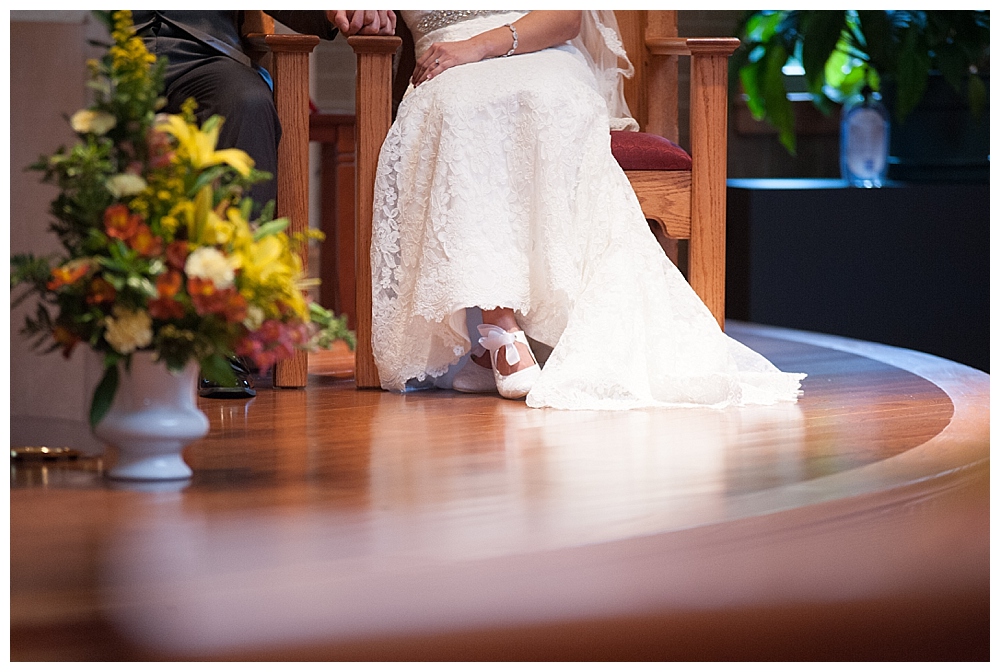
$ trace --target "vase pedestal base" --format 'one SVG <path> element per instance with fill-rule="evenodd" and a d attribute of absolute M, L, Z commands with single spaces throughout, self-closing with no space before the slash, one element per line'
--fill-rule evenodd
<path fill-rule="evenodd" d="M 180 481 L 192 478 L 192 471 L 182 458 L 184 448 L 207 434 L 209 429 L 208 417 L 197 407 L 196 383 L 199 370 L 196 362 L 189 362 L 182 371 L 176 372 L 167 369 L 165 365 L 153 359 L 151 353 L 139 352 L 132 355 L 130 368 L 120 367 L 119 384 L 110 410 L 93 431 L 106 444 L 104 462 L 105 474 L 109 479 L 135 481 Z"/>
<path fill-rule="evenodd" d="M 187 480 L 193 476 L 192 470 L 184 461 L 180 453 L 181 448 L 159 447 L 146 453 L 141 447 L 132 446 L 127 456 L 112 446 L 108 446 L 105 455 L 105 471 L 105 476 L 109 479 L 139 481 Z"/>

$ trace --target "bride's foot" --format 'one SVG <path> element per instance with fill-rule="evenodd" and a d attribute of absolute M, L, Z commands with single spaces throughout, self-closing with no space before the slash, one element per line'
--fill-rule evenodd
<path fill-rule="evenodd" d="M 511 399 L 519 399 L 525 397 L 540 374 L 540 368 L 523 331 L 507 331 L 495 325 L 483 324 L 478 327 L 481 337 L 478 342 L 489 351 L 496 387 L 501 396 Z"/>

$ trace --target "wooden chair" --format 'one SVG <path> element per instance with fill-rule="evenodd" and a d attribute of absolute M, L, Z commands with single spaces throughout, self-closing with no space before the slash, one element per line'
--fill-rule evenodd
<path fill-rule="evenodd" d="M 311 35 L 275 33 L 274 20 L 259 10 L 247 10 L 242 31 L 250 57 L 265 66 L 272 76 L 274 83 L 274 99 L 282 129 L 282 135 L 278 150 L 276 217 L 289 217 L 290 223 L 288 232 L 305 234 L 309 226 L 308 164 L 309 148 L 309 55 L 319 42 L 319 37 Z M 304 388 L 307 381 L 308 355 L 299 351 L 294 358 L 280 362 L 275 366 L 274 383 L 276 387 Z M 308 265 L 308 249 L 303 249 L 301 257 L 304 270 Z"/>
<path fill-rule="evenodd" d="M 728 59 L 740 44 L 737 38 L 678 38 L 676 11 L 615 11 L 624 45 L 637 72 L 625 85 L 626 100 L 643 133 L 612 133 L 612 149 L 639 199 L 645 216 L 659 227 L 666 253 L 678 263 L 676 240 L 688 240 L 687 278 L 694 289 L 723 327 L 725 317 L 725 275 Z M 678 62 L 680 56 L 690 56 L 689 132 L 691 147 L 690 158 L 678 146 Z"/>
<path fill-rule="evenodd" d="M 637 73 L 626 85 L 626 100 L 644 133 L 613 137 L 613 150 L 636 192 L 645 215 L 662 230 L 661 244 L 674 256 L 670 241 L 688 240 L 688 280 L 721 325 L 724 321 L 725 271 L 725 227 L 727 111 L 727 59 L 740 43 L 736 38 L 677 38 L 676 11 L 616 10 L 624 44 Z M 401 42 L 400 38 L 353 37 L 348 40 L 358 56 L 358 84 L 356 98 L 357 139 L 356 268 L 357 349 L 355 379 L 359 389 L 380 386 L 371 346 L 371 280 L 370 251 L 374 182 L 379 150 L 391 124 L 392 57 Z M 678 57 L 691 57 L 690 130 L 692 157 L 676 146 L 678 128 L 677 101 Z"/>

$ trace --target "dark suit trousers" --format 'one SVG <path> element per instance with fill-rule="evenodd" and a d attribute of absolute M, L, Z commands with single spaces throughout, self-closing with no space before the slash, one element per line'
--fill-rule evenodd
<path fill-rule="evenodd" d="M 170 78 L 179 69 L 169 70 L 166 89 L 167 105 L 165 112 L 178 113 L 181 105 L 187 98 L 194 98 L 197 103 L 196 116 L 201 124 L 215 113 L 225 118 L 220 131 L 218 148 L 236 147 L 248 153 L 255 163 L 255 167 L 271 174 L 273 179 L 254 185 L 250 193 L 259 207 L 276 197 L 277 147 L 282 133 L 270 88 L 256 71 L 226 56 L 220 54 L 184 64 L 181 74 Z"/>

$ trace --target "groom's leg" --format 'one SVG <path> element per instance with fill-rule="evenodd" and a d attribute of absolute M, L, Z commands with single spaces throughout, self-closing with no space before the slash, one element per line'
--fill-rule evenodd
<path fill-rule="evenodd" d="M 194 98 L 198 105 L 195 113 L 200 123 L 216 113 L 225 118 L 219 137 L 219 148 L 237 148 L 246 152 L 254 160 L 256 168 L 271 173 L 272 179 L 252 186 L 250 193 L 259 207 L 276 198 L 277 147 L 282 133 L 271 90 L 260 74 L 227 56 L 208 57 L 174 80 L 168 87 L 168 111 L 176 112 L 187 98 Z"/>

